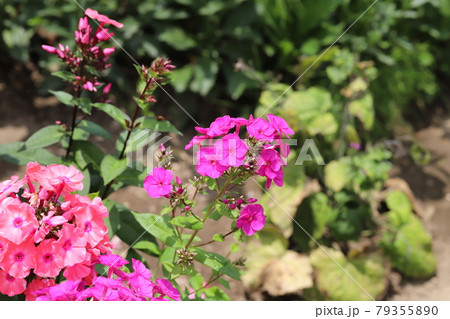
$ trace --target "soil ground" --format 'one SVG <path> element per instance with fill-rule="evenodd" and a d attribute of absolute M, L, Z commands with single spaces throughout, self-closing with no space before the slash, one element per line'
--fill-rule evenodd
<path fill-rule="evenodd" d="M 450 116 L 440 116 L 431 126 L 416 132 L 415 137 L 421 144 L 431 152 L 431 160 L 429 164 L 423 167 L 418 166 L 406 159 L 397 162 L 391 175 L 400 177 L 408 182 L 422 210 L 424 223 L 433 238 L 433 249 L 437 257 L 438 265 L 436 276 L 424 281 L 414 281 L 406 280 L 400 281 L 394 292 L 390 294 L 389 300 L 450 300 L 450 221 L 449 217 L 450 209 Z M 44 98 L 37 96 L 31 88 L 33 84 L 31 78 L 22 75 L 26 73 L 34 73 L 19 66 L 9 66 L 7 70 L 3 69 L 0 75 L 0 144 L 25 140 L 31 134 L 43 126 L 54 123 L 57 119 L 67 123 L 71 114 L 53 98 Z M 122 190 L 113 195 L 114 199 L 137 211 L 148 212 L 156 212 L 162 203 L 149 198 L 142 189 L 132 187 Z M 0 181 L 15 175 L 23 176 L 24 168 L 0 160 Z M 193 175 L 190 169 L 190 154 L 179 152 L 181 160 L 175 164 L 175 170 L 179 172 L 182 178 L 187 178 Z M 246 300 L 243 287 L 240 283 L 233 283 L 231 295 L 233 300 Z M 110 124 L 110 120 L 97 113 L 96 121 L 109 126 L 107 128 L 117 132 L 118 128 Z M 173 139 L 175 146 L 181 146 L 184 141 L 177 139 Z M 212 233 L 218 232 L 218 229 L 211 229 Z M 251 193 L 255 190 L 244 190 Z M 214 227 L 222 227 L 215 223 Z M 218 253 L 222 249 L 217 247 Z"/>

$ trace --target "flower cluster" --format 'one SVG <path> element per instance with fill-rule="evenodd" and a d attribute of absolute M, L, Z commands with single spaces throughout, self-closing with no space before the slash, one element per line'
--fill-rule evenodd
<path fill-rule="evenodd" d="M 120 269 L 129 262 L 116 255 L 103 255 L 98 258 L 97 263 L 104 265 L 108 267 L 108 278 L 104 277 L 96 277 L 90 286 L 83 280 L 68 280 L 58 285 L 47 285 L 41 282 L 35 284 L 39 289 L 30 294 L 35 296 L 36 300 L 44 301 L 48 300 L 57 301 L 89 300 L 102 301 L 137 301 L 154 300 L 159 301 L 168 300 L 180 300 L 180 293 L 167 279 L 161 279 L 151 280 L 152 274 L 150 270 L 146 268 L 144 264 L 136 259 L 132 259 L 132 266 L 133 272 L 129 273 Z"/>
<path fill-rule="evenodd" d="M 289 155 L 289 145 L 283 142 L 282 138 L 294 134 L 293 130 L 288 126 L 285 120 L 268 113 L 268 121 L 262 118 L 255 118 L 251 115 L 248 120 L 243 118 L 233 118 L 227 115 L 216 119 L 208 128 L 195 127 L 197 131 L 203 135 L 193 137 L 185 149 L 189 149 L 194 146 L 198 148 L 196 152 L 197 170 L 200 175 L 216 178 L 220 177 L 231 168 L 242 168 L 251 173 L 255 173 L 267 178 L 265 187 L 270 187 L 272 181 L 279 186 L 283 186 L 283 174 L 282 167 L 287 165 L 284 159 Z M 239 135 L 242 126 L 246 127 L 247 138 L 242 140 Z M 235 132 L 230 132 L 233 128 Z"/>
<path fill-rule="evenodd" d="M 94 68 L 98 73 L 107 69 L 112 65 L 108 63 L 110 55 L 115 51 L 114 47 L 103 48 L 103 43 L 109 40 L 114 34 L 107 29 L 104 25 L 112 25 L 118 28 L 123 28 L 122 24 L 105 16 L 100 14 L 96 11 L 88 8 L 85 12 L 86 17 L 80 18 L 78 28 L 75 32 L 75 39 L 78 50 L 71 51 L 69 47 L 61 44 L 56 47 L 45 45 L 41 45 L 44 50 L 59 57 L 63 62 L 69 66 L 71 72 L 75 74 L 73 81 L 73 85 L 76 91 L 80 87 L 89 91 L 96 91 L 100 84 L 96 75 L 89 72 L 83 72 L 83 69 L 87 66 Z M 99 22 L 98 28 L 94 31 L 88 22 L 88 17 Z M 110 86 L 106 86 L 105 90 L 109 91 Z"/>
<path fill-rule="evenodd" d="M 92 264 L 103 253 L 110 253 L 112 248 L 103 218 L 109 215 L 100 198 L 91 199 L 86 196 L 81 196 L 72 192 L 83 189 L 82 181 L 83 177 L 82 173 L 72 166 L 56 165 L 42 166 L 35 162 L 31 162 L 27 166 L 25 178 L 19 180 L 18 176 L 12 176 L 10 180 L 0 183 L 0 293 L 12 296 L 25 292 L 27 283 L 26 278 L 38 278 L 40 285 L 47 285 L 54 284 L 53 278 L 58 277 L 62 271 L 64 277 L 70 280 L 78 280 L 82 279 L 89 283 L 96 275 Z"/>

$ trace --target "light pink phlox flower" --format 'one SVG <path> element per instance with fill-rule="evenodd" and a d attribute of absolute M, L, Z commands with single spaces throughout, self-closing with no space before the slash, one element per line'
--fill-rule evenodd
<path fill-rule="evenodd" d="M 38 223 L 36 218 L 34 209 L 25 203 L 23 203 L 18 199 L 9 197 L 2 200 L 2 208 L 0 211 L 0 235 L 5 238 L 16 244 L 20 244 L 21 243 L 38 228 Z"/>
<path fill-rule="evenodd" d="M 16 278 L 8 274 L 9 273 L 0 269 L 0 293 L 5 294 L 3 295 L 13 296 L 18 295 L 24 292 L 27 284 L 25 279 L 21 278 Z"/>

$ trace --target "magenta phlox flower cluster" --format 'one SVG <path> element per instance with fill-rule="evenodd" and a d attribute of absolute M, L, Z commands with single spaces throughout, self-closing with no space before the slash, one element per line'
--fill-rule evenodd
<path fill-rule="evenodd" d="M 283 137 L 288 137 L 294 133 L 283 118 L 268 113 L 267 120 L 260 118 L 255 118 L 251 115 L 248 120 L 243 118 L 233 118 L 227 115 L 219 118 L 212 122 L 208 128 L 198 127 L 194 128 L 202 135 L 194 137 L 187 145 L 186 149 L 197 147 L 196 155 L 197 171 L 200 175 L 216 178 L 221 176 L 231 168 L 243 167 L 267 178 L 266 186 L 270 187 L 272 181 L 279 186 L 283 186 L 283 174 L 282 167 L 286 166 L 286 159 L 289 153 L 289 145 L 283 141 Z M 241 127 L 246 127 L 247 137 L 241 140 L 240 133 Z"/>
<path fill-rule="evenodd" d="M 86 300 L 103 301 L 168 301 L 173 300 L 177 301 L 181 299 L 179 291 L 167 279 L 160 279 L 152 280 L 152 272 L 140 261 L 132 258 L 132 266 L 133 272 L 126 272 L 120 269 L 129 262 L 121 257 L 116 255 L 102 255 L 97 259 L 96 263 L 102 264 L 108 267 L 108 277 L 95 277 L 89 286 L 85 280 L 68 280 L 58 285 L 53 285 L 35 284 L 38 289 L 31 293 L 36 296 L 36 300 L 43 301 L 51 300 L 56 301 Z"/>
<path fill-rule="evenodd" d="M 83 174 L 73 166 L 56 165 L 44 166 L 32 161 L 27 166 L 25 178 L 21 179 L 13 175 L 10 180 L 0 183 L 0 293 L 12 296 L 23 293 L 27 288 L 27 278 L 38 278 L 34 285 L 54 283 L 51 279 L 59 276 L 62 271 L 66 279 L 91 281 L 95 276 L 95 271 L 92 264 L 101 254 L 110 253 L 112 247 L 107 233 L 108 231 L 103 219 L 109 215 L 100 198 L 92 198 L 72 193 L 83 188 Z"/>
<path fill-rule="evenodd" d="M 123 24 L 109 18 L 100 14 L 96 11 L 88 8 L 85 12 L 86 17 L 80 18 L 78 25 L 78 30 L 75 31 L 75 41 L 78 49 L 72 52 L 68 46 L 60 44 L 56 47 L 47 45 L 41 45 L 44 50 L 59 57 L 70 69 L 76 75 L 73 83 L 75 88 L 81 87 L 82 89 L 90 91 L 97 91 L 97 88 L 102 84 L 97 81 L 97 76 L 86 72 L 82 73 L 81 70 L 87 65 L 89 65 L 99 72 L 106 70 L 112 65 L 108 63 L 111 54 L 115 51 L 115 47 L 102 47 L 114 34 L 107 29 L 105 25 L 112 25 L 118 28 L 122 28 Z M 98 21 L 99 25 L 95 30 L 89 25 L 88 17 Z M 105 87 L 104 94 L 109 93 L 110 85 Z"/>

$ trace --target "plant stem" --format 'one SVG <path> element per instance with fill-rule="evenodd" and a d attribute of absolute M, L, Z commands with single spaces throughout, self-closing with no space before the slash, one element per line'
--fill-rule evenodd
<path fill-rule="evenodd" d="M 204 246 L 215 242 L 217 241 L 212 240 L 208 241 L 208 242 L 193 246 L 195 247 L 199 247 Z M 228 236 L 238 230 L 238 228 L 235 228 L 233 229 L 227 233 L 223 235 L 224 238 Z"/>
<path fill-rule="evenodd" d="M 130 136 L 135 127 L 135 123 L 140 109 L 139 105 L 137 105 L 131 122 L 129 125 L 129 129 L 126 137 L 124 142 L 122 150 L 119 156 L 119 160 L 123 159 Z M 111 187 L 115 181 L 115 179 L 106 185 L 106 186 L 101 197 L 103 199 L 105 199 L 108 195 L 109 191 Z M 145 87 L 139 97 L 139 99 L 143 99 L 147 90 L 149 86 L 153 81 L 153 80 L 152 76 L 147 82 Z"/>
<path fill-rule="evenodd" d="M 210 207 L 202 219 L 202 222 L 205 222 L 215 207 L 215 206 L 217 202 L 224 194 L 227 189 L 228 186 L 232 180 L 231 176 L 230 178 L 227 179 L 220 191 L 216 196 Z M 185 247 L 187 249 L 191 244 L 195 237 L 199 231 L 200 230 L 195 230 L 193 234 L 192 234 Z"/>
<path fill-rule="evenodd" d="M 73 138 L 74 132 L 76 125 L 76 120 L 78 108 L 78 105 L 74 104 L 73 108 L 74 107 L 72 115 L 71 131 L 69 139 L 69 142 L 65 157 L 68 158 L 69 154 L 70 156 L 71 149 L 73 142 Z M 79 88 L 75 90 L 75 98 L 79 98 L 81 94 L 80 89 L 80 87 L 77 87 Z"/>

